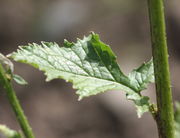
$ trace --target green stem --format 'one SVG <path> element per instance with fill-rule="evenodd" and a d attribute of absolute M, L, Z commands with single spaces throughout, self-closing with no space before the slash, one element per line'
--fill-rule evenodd
<path fill-rule="evenodd" d="M 17 98 L 14 90 L 13 89 L 12 85 L 8 79 L 7 78 L 6 73 L 4 69 L 0 63 L 0 81 L 2 85 L 6 91 L 7 95 L 7 97 L 12 108 L 15 113 L 17 119 L 21 127 L 23 132 L 26 137 L 27 138 L 34 138 L 34 136 L 32 132 L 32 130 L 29 124 L 27 119 L 24 114 L 19 102 Z"/>
<path fill-rule="evenodd" d="M 162 0 L 148 0 L 149 15 L 151 32 L 152 51 L 154 63 L 154 67 L 156 86 L 156 91 L 158 112 L 156 118 L 157 123 L 159 132 L 159 137 L 162 138 L 174 138 L 174 116 L 172 100 L 172 94 L 170 84 L 170 75 L 169 71 L 168 54 L 167 44 L 166 37 L 165 16 L 164 15 L 164 1 Z"/>

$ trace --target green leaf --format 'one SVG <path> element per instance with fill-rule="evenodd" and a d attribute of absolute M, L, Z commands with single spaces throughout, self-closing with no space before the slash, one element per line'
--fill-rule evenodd
<path fill-rule="evenodd" d="M 137 109 L 137 114 L 139 118 L 144 114 L 142 113 L 148 112 L 151 105 L 149 102 L 149 97 L 145 96 L 141 96 L 140 94 L 133 92 L 127 92 L 126 95 L 127 99 L 130 100 L 134 101 L 135 105 Z"/>
<path fill-rule="evenodd" d="M 99 36 L 93 33 L 86 37 L 82 40 L 78 39 L 76 43 L 71 43 L 66 40 L 65 39 L 64 44 L 61 48 L 55 43 L 48 42 L 44 42 L 40 45 L 34 43 L 27 46 L 22 46 L 15 52 L 10 55 L 16 61 L 17 61 L 29 64 L 45 72 L 47 79 L 45 80 L 49 81 L 53 79 L 60 78 L 73 83 L 73 88 L 77 89 L 77 94 L 79 95 L 79 99 L 100 93 L 109 90 L 122 90 L 127 92 L 127 98 L 133 100 L 137 108 L 138 108 L 139 116 L 144 112 L 148 111 L 149 102 L 147 98 L 144 101 L 144 97 L 140 95 L 139 90 L 144 88 L 150 81 L 148 74 L 152 74 L 148 70 L 153 71 L 148 68 L 153 68 L 151 64 L 148 63 L 139 68 L 131 73 L 128 77 L 122 73 L 117 63 L 115 55 L 109 46 L 100 41 Z M 137 74 L 143 77 L 141 85 L 140 85 L 135 81 L 139 82 L 135 76 Z"/>
<path fill-rule="evenodd" d="M 176 106 L 175 117 L 175 138 L 180 138 L 180 103 L 178 102 L 176 102 Z"/>
<path fill-rule="evenodd" d="M 20 76 L 16 74 L 13 74 L 13 80 L 17 83 L 21 85 L 27 85 L 28 83 Z"/>
<path fill-rule="evenodd" d="M 0 132 L 5 136 L 8 138 L 22 138 L 21 134 L 20 133 L 16 131 L 11 129 L 4 125 L 0 125 Z"/>
<path fill-rule="evenodd" d="M 150 83 L 154 82 L 154 71 L 153 62 L 152 58 L 149 62 L 145 63 L 142 64 L 139 68 L 135 69 L 130 73 L 128 77 L 129 77 L 130 83 L 131 85 L 136 86 L 135 88 L 137 92 L 138 90 L 139 92 L 145 89 L 146 89 L 148 83 Z"/>

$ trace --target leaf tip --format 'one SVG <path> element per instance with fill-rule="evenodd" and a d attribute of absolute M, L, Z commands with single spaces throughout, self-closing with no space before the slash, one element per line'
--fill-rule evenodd
<path fill-rule="evenodd" d="M 81 95 L 80 97 L 79 95 L 78 101 L 81 101 L 82 99 Z"/>
<path fill-rule="evenodd" d="M 91 36 L 92 35 L 94 35 L 96 34 L 92 31 L 90 31 Z"/>
<path fill-rule="evenodd" d="M 66 47 L 72 47 L 73 45 L 74 44 L 70 42 L 65 39 L 64 40 L 63 45 Z"/>

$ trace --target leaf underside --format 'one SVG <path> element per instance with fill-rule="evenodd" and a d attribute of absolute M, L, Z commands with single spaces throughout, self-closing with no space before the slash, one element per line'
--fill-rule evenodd
<path fill-rule="evenodd" d="M 66 40 L 64 41 L 64 45 L 60 48 L 57 43 L 47 42 L 43 42 L 39 45 L 34 43 L 26 46 L 20 46 L 17 52 L 13 52 L 10 56 L 12 58 L 16 61 L 29 64 L 45 72 L 45 74 L 47 77 L 47 81 L 58 78 L 61 78 L 73 84 L 73 88 L 77 89 L 77 94 L 79 95 L 79 99 L 100 93 L 109 90 L 122 90 L 126 92 L 128 99 L 133 100 L 137 108 L 138 116 L 140 116 L 145 112 L 149 111 L 149 98 L 145 96 L 141 96 L 140 91 L 146 88 L 147 84 L 154 81 L 153 68 L 153 64 L 152 60 L 147 63 L 145 63 L 137 69 L 133 70 L 128 76 L 124 75 L 120 69 L 117 63 L 115 55 L 109 46 L 100 41 L 98 34 L 91 33 L 88 37 L 84 37 L 82 40 L 78 39 L 76 43 L 71 43 Z"/>

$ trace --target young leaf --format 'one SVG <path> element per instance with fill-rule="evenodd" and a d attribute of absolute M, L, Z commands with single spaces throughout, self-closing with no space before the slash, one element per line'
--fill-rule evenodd
<path fill-rule="evenodd" d="M 7 77 L 9 81 L 10 79 L 11 81 L 12 77 L 11 75 L 14 69 L 13 63 L 5 56 L 4 55 L 0 53 L 0 63 L 3 67 L 5 71 L 6 75 L 6 77 Z"/>
<path fill-rule="evenodd" d="M 4 66 L 5 70 L 9 72 L 9 71 L 12 72 L 13 72 L 14 69 L 13 64 L 8 58 L 1 53 L 0 54 L 0 64 L 2 64 Z"/>
<path fill-rule="evenodd" d="M 21 85 L 27 85 L 28 84 L 27 81 L 26 81 L 20 76 L 16 74 L 13 74 L 13 80 L 17 83 Z"/>
<path fill-rule="evenodd" d="M 4 125 L 0 125 L 0 132 L 5 136 L 8 138 L 23 138 L 20 133 L 16 131 L 11 129 Z"/>
<path fill-rule="evenodd" d="M 5 72 L 6 76 L 8 80 L 12 80 L 12 79 L 17 83 L 21 85 L 26 85 L 27 83 L 22 77 L 18 75 L 13 73 L 14 69 L 14 65 L 13 64 L 7 57 L 0 53 L 0 63 L 2 66 Z"/>
<path fill-rule="evenodd" d="M 180 138 L 180 104 L 178 101 L 176 104 L 175 120 L 175 138 Z"/>
<path fill-rule="evenodd" d="M 57 78 L 61 78 L 65 80 L 73 83 L 73 88 L 78 89 L 76 93 L 79 95 L 79 99 L 100 93 L 109 90 L 122 90 L 127 92 L 127 98 L 133 100 L 137 107 L 140 115 L 144 112 L 148 111 L 149 102 L 148 99 L 140 95 L 139 90 L 144 88 L 149 82 L 149 75 L 153 64 L 144 64 L 143 66 L 136 70 L 129 77 L 125 76 L 120 69 L 117 63 L 115 55 L 109 46 L 100 41 L 99 36 L 93 33 L 86 37 L 82 40 L 78 39 L 76 43 L 71 43 L 66 40 L 64 42 L 64 46 L 60 47 L 55 43 L 44 42 L 40 45 L 34 43 L 27 46 L 21 46 L 17 51 L 12 53 L 11 56 L 15 61 L 17 61 L 29 64 L 44 71 L 47 77 L 47 81 Z M 135 81 L 139 82 L 138 78 L 133 76 L 137 74 L 142 76 L 141 85 Z"/>

